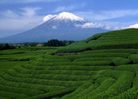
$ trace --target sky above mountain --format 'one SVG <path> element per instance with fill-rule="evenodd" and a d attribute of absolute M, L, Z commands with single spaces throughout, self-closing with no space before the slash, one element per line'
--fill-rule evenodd
<path fill-rule="evenodd" d="M 110 29 L 121 29 L 129 27 L 133 28 L 134 27 L 138 27 L 138 5 L 137 7 L 138 1 L 136 0 L 0 0 L 0 37 L 4 37 L 10 35 L 16 34 L 25 31 L 41 24 L 48 20 L 48 18 L 54 17 L 55 16 L 60 13 L 65 11 L 68 12 L 72 13 L 87 20 L 93 23 L 92 23 L 86 24 L 89 26 L 90 25 L 98 25 L 94 27 L 96 27 L 100 26 L 102 24 L 107 25 L 109 30 Z M 97 24 L 92 24 L 95 23 L 99 23 Z"/>

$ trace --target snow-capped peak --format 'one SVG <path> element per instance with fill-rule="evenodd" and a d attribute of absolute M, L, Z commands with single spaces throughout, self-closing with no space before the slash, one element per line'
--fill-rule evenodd
<path fill-rule="evenodd" d="M 63 12 L 61 13 L 54 18 L 54 20 L 64 20 L 67 21 L 65 20 L 78 21 L 86 21 L 84 19 L 73 14 L 68 12 Z"/>
<path fill-rule="evenodd" d="M 50 15 L 45 16 L 43 19 L 44 23 L 45 22 L 57 16 L 58 15 L 54 15 L 48 14 Z"/>

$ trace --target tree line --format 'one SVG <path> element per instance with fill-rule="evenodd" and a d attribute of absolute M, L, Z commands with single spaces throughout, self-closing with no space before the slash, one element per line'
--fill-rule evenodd
<path fill-rule="evenodd" d="M 68 40 L 62 40 L 52 39 L 46 42 L 41 43 L 43 42 L 33 42 L 21 43 L 7 44 L 0 44 L 0 50 L 13 49 L 23 47 L 35 47 L 39 44 L 43 44 L 43 46 L 50 46 L 54 47 L 65 46 L 69 45 L 75 42 L 76 42 L 78 41 Z"/>
<path fill-rule="evenodd" d="M 52 40 L 47 41 L 49 42 L 44 43 L 44 46 L 52 46 L 56 47 L 61 46 L 66 46 L 71 44 L 75 42 L 76 41 L 70 40 L 65 40 L 61 41 L 63 40 L 52 39 Z"/>

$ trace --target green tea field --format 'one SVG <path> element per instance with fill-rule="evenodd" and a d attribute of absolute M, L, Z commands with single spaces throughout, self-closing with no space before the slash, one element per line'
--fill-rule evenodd
<path fill-rule="evenodd" d="M 0 99 L 137 99 L 138 97 L 138 29 L 128 29 L 124 30 L 120 30 L 105 33 L 97 34 L 85 40 L 79 41 L 81 42 L 74 43 L 66 47 L 54 48 L 46 47 L 48 48 L 24 48 L 9 50 L 0 51 Z"/>

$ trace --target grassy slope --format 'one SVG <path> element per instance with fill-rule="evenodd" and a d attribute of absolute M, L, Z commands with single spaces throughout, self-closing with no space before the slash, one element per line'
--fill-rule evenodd
<path fill-rule="evenodd" d="M 83 40 L 77 43 L 73 43 L 72 45 L 62 48 L 59 48 L 58 53 L 67 52 L 76 52 L 88 50 L 92 50 L 105 49 L 113 49 L 128 48 L 138 48 L 138 29 L 127 29 L 125 30 L 112 31 L 110 32 L 97 34 L 85 40 Z"/>
<path fill-rule="evenodd" d="M 46 53 L 47 53 L 47 51 L 51 50 L 51 51 L 55 49 L 54 47 L 41 47 L 43 48 L 35 47 L 29 47 L 27 48 L 22 48 L 18 49 L 6 50 L 0 51 L 0 74 L 1 74 L 9 69 L 13 68 L 13 67 L 27 63 L 28 61 L 33 59 Z"/>
<path fill-rule="evenodd" d="M 0 98 L 3 99 L 137 99 L 138 93 L 138 53 L 137 44 L 138 39 L 137 33 L 138 35 L 138 30 L 134 29 L 128 29 L 130 30 L 115 31 L 96 35 L 80 42 L 71 45 L 67 47 L 58 49 L 58 52 L 83 52 L 79 54 L 60 56 L 56 55 L 51 55 L 55 50 L 41 50 L 29 51 L 24 49 L 16 52 L 16 55 L 14 51 L 1 52 L 5 53 L 3 58 L 8 60 L 12 62 L 16 60 L 18 62 L 25 58 L 32 58 L 26 63 L 15 66 L 8 70 L 4 73 L 0 75 Z M 14 56 L 12 60 L 7 58 L 5 54 L 13 55 Z M 21 51 L 25 51 L 25 53 L 20 53 Z M 15 56 L 19 56 L 18 57 L 17 60 Z M 37 56 L 35 55 L 37 52 Z"/>

